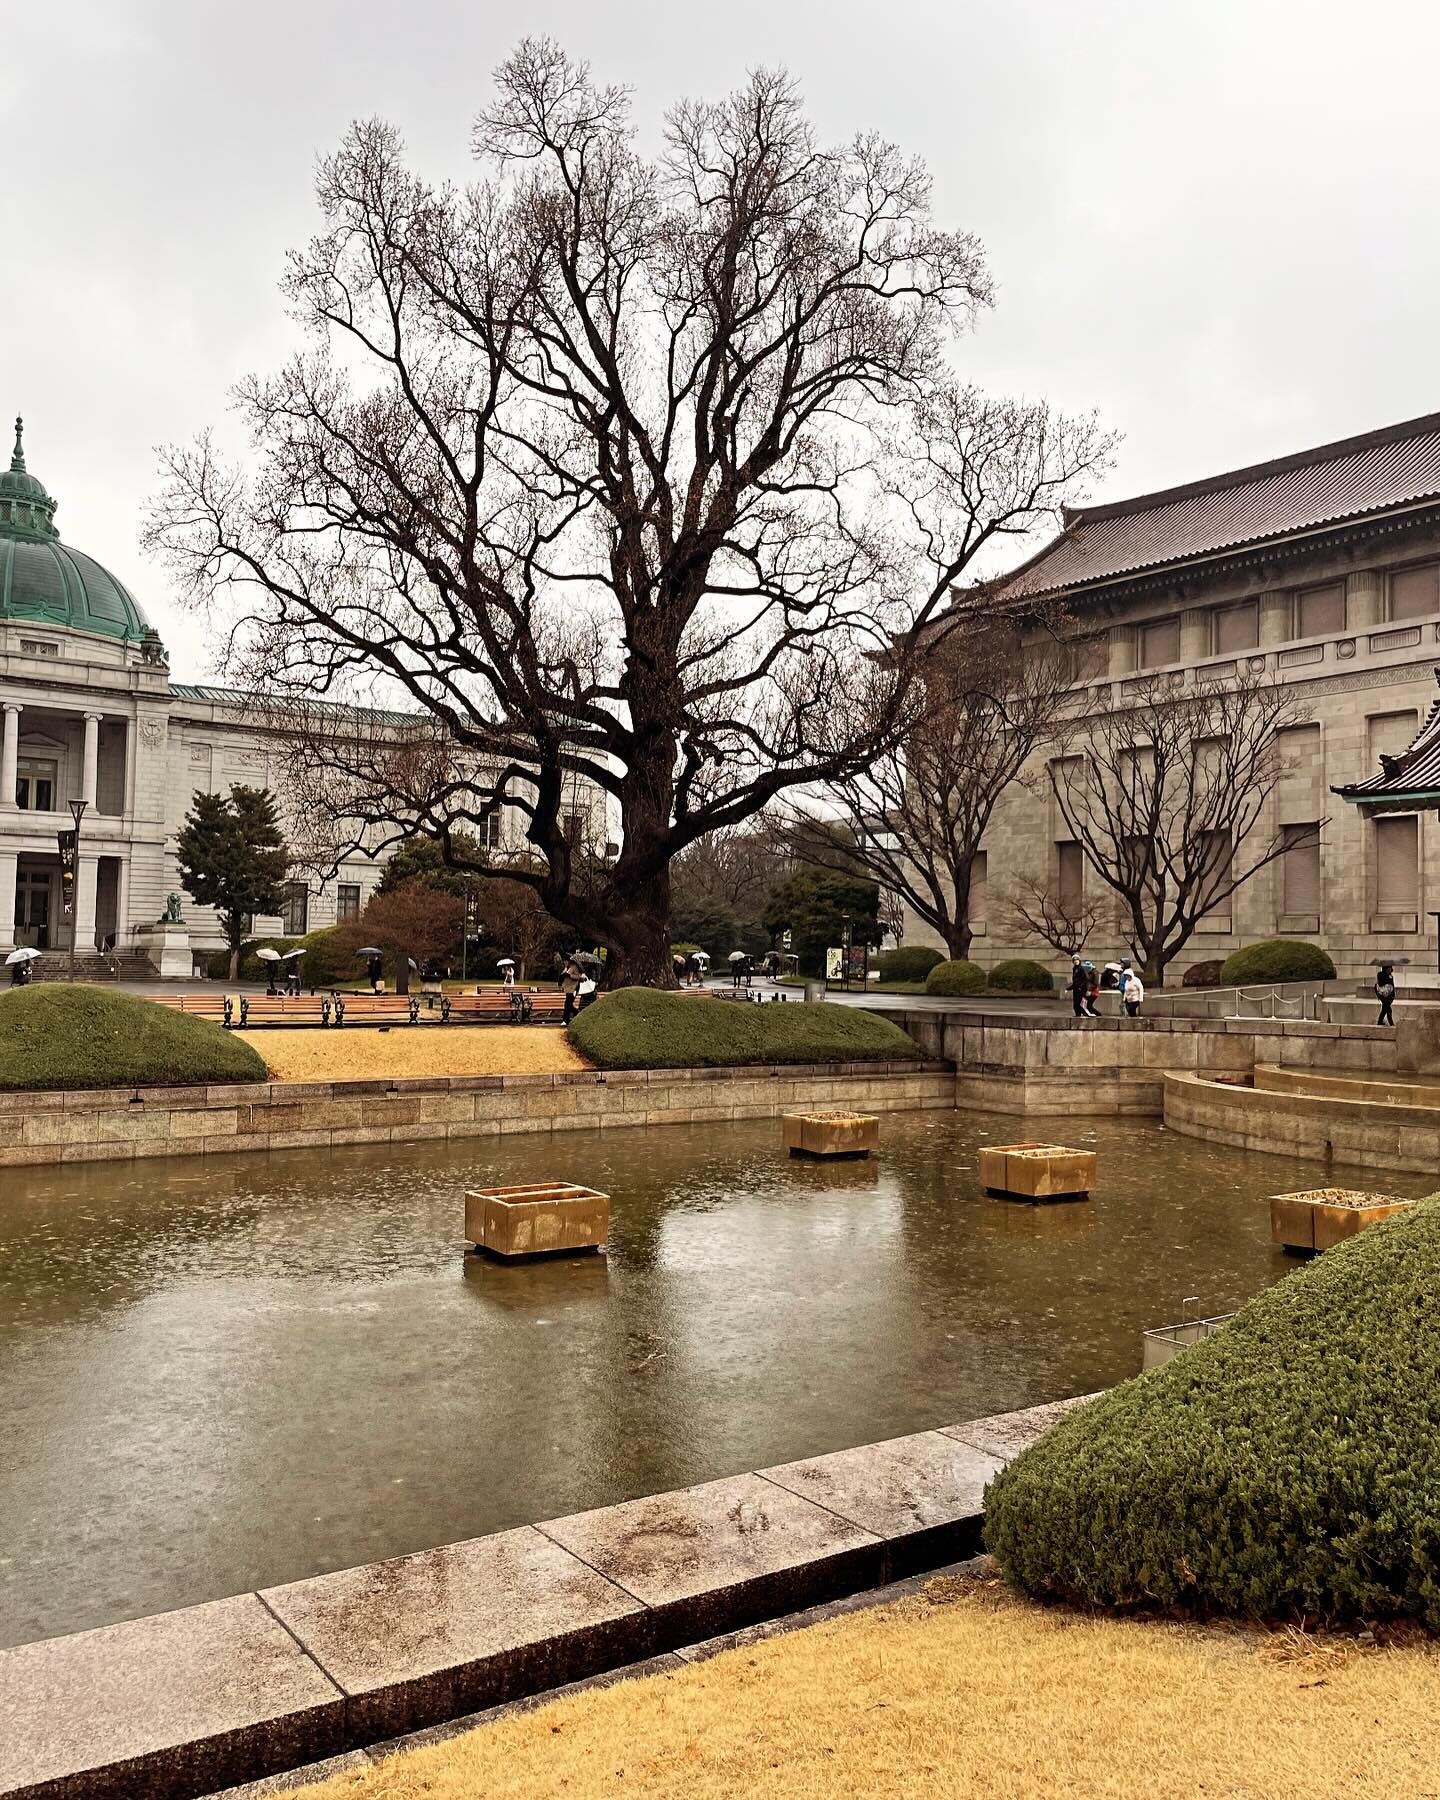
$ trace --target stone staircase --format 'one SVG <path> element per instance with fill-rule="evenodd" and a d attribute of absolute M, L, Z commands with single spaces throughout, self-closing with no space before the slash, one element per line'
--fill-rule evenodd
<path fill-rule="evenodd" d="M 64 982 L 73 978 L 76 982 L 99 983 L 114 981 L 143 981 L 156 979 L 156 971 L 148 959 L 137 953 L 80 953 L 75 956 L 72 970 L 68 954 L 64 950 L 45 953 L 34 966 L 33 980 L 37 982 Z"/>

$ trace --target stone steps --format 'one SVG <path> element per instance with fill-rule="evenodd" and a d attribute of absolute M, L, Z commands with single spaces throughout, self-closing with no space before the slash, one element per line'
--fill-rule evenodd
<path fill-rule="evenodd" d="M 155 968 L 145 957 L 136 954 L 80 953 L 74 958 L 73 969 L 66 951 L 54 951 L 42 955 L 32 977 L 35 982 L 64 982 L 71 979 L 81 982 L 94 983 L 113 981 L 141 981 L 155 978 Z"/>

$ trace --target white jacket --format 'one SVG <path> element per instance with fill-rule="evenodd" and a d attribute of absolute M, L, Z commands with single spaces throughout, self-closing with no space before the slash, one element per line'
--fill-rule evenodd
<path fill-rule="evenodd" d="M 1143 984 L 1138 974 L 1132 972 L 1124 987 L 1122 995 L 1123 1000 L 1126 1005 L 1143 1003 L 1145 996 Z"/>

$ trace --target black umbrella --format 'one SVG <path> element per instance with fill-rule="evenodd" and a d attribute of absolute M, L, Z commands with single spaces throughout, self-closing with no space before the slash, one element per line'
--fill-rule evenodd
<path fill-rule="evenodd" d="M 1411 959 L 1402 955 L 1379 957 L 1371 959 L 1371 965 L 1378 968 L 1407 966 Z"/>

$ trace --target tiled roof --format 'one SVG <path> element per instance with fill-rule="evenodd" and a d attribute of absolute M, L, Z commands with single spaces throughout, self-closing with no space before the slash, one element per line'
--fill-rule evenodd
<path fill-rule="evenodd" d="M 1440 804 L 1440 698 L 1436 699 L 1411 744 L 1397 756 L 1380 756 L 1381 771 L 1363 782 L 1332 788 L 1337 795 L 1370 811 L 1414 810 L 1416 806 Z M 1435 675 L 1440 683 L 1440 668 Z"/>
<path fill-rule="evenodd" d="M 1067 512 L 1064 531 L 998 588 L 1007 597 L 1057 592 L 1233 550 L 1440 497 L 1440 414 L 1432 414 L 1360 436 L 1135 499 Z"/>
<path fill-rule="evenodd" d="M 257 697 L 244 691 L 209 685 L 178 683 L 171 681 L 170 692 L 174 698 L 239 709 L 250 707 Z M 318 708 L 374 723 L 416 723 L 423 716 L 414 713 L 357 707 L 336 702 L 313 700 L 308 703 Z"/>

